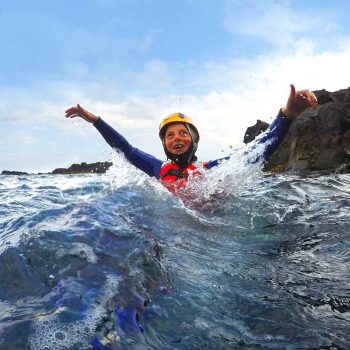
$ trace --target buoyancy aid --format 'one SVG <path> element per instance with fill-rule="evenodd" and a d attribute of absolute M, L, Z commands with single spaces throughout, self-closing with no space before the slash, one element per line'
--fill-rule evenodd
<path fill-rule="evenodd" d="M 163 164 L 160 171 L 160 180 L 163 184 L 166 187 L 172 192 L 173 192 L 181 188 L 185 187 L 189 177 L 192 176 L 196 176 L 201 175 L 200 169 L 205 169 L 206 163 L 192 163 L 188 164 L 185 168 L 181 169 L 177 163 L 173 161 L 170 161 Z"/>

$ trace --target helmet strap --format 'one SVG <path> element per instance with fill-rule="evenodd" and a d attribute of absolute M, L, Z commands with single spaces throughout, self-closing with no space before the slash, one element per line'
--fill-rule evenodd
<path fill-rule="evenodd" d="M 188 162 L 189 164 L 192 160 L 192 159 L 198 148 L 198 144 L 197 135 L 195 135 L 192 129 L 189 125 L 188 123 L 185 123 L 187 129 L 191 137 L 192 141 L 192 150 L 188 158 Z"/>

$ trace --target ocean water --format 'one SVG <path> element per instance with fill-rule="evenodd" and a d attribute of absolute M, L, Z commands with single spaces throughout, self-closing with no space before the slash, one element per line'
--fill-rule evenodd
<path fill-rule="evenodd" d="M 258 166 L 247 166 L 236 158 L 211 171 L 203 178 L 192 181 L 187 191 L 175 197 L 157 182 L 129 166 L 121 159 L 114 159 L 116 165 L 105 175 L 70 175 L 0 176 L 0 349 L 21 350 L 94 349 L 350 349 L 350 176 L 333 174 L 263 174 Z"/>

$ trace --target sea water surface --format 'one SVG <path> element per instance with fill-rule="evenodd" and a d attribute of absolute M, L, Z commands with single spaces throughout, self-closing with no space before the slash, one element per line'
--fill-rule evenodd
<path fill-rule="evenodd" d="M 0 349 L 22 350 L 65 349 L 343 349 L 350 349 L 350 229 L 350 175 L 294 174 L 264 175 L 257 166 L 244 166 L 238 161 L 232 160 L 191 185 L 186 194 L 180 194 L 181 199 L 172 195 L 155 180 L 126 165 L 122 159 L 117 159 L 111 170 L 105 175 L 54 175 L 0 176 Z"/>

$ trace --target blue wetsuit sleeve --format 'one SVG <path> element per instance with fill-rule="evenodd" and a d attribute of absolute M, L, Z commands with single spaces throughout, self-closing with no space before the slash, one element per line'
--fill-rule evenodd
<path fill-rule="evenodd" d="M 261 159 L 266 160 L 273 154 L 282 142 L 286 135 L 293 120 L 285 117 L 281 110 L 280 110 L 276 118 L 271 124 L 265 133 L 260 136 L 252 146 L 253 148 L 258 144 L 263 144 L 265 145 L 263 153 L 256 158 L 255 162 Z"/>
<path fill-rule="evenodd" d="M 95 127 L 100 133 L 106 141 L 111 147 L 121 151 L 129 162 L 150 176 L 160 177 L 160 170 L 163 162 L 155 157 L 140 150 L 134 147 L 120 134 L 103 120 L 100 117 L 94 124 Z"/>
<path fill-rule="evenodd" d="M 263 153 L 259 155 L 254 159 L 249 160 L 250 163 L 255 163 L 261 160 L 267 160 L 276 150 L 283 140 L 288 131 L 291 124 L 292 120 L 288 118 L 286 118 L 280 110 L 277 116 L 274 121 L 270 124 L 269 128 L 258 138 L 254 142 L 245 153 L 248 153 L 249 149 L 251 150 L 260 145 L 264 145 Z M 209 169 L 218 165 L 222 160 L 227 160 L 231 157 L 230 156 L 210 161 L 206 164 L 206 168 Z"/>

